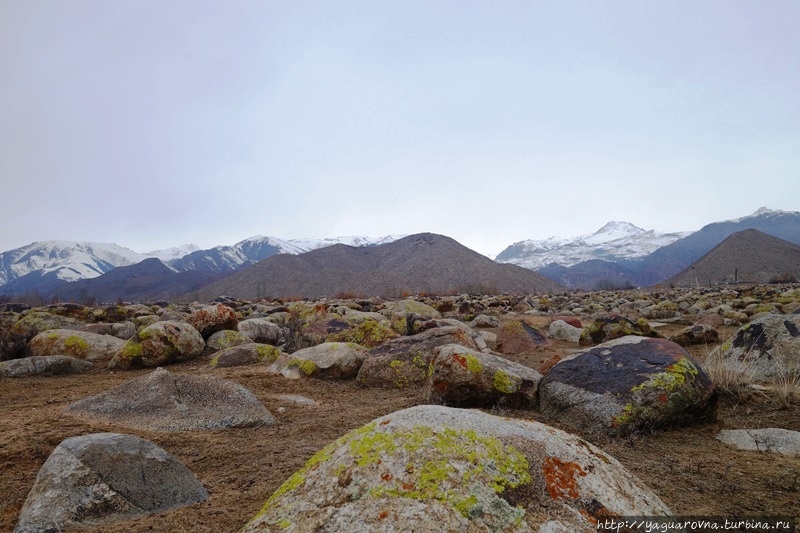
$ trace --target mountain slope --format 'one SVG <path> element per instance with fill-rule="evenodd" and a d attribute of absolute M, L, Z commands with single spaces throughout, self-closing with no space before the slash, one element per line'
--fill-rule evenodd
<path fill-rule="evenodd" d="M 657 250 L 645 258 L 638 267 L 639 274 L 638 283 L 647 286 L 661 282 L 678 274 L 734 233 L 748 229 L 755 229 L 766 234 L 800 245 L 800 212 L 772 210 L 761 208 L 750 216 L 709 224 L 692 234 Z"/>
<path fill-rule="evenodd" d="M 702 286 L 736 282 L 766 283 L 777 276 L 788 275 L 800 280 L 800 246 L 785 240 L 777 238 L 754 229 L 747 229 L 730 235 L 715 247 L 677 275 L 663 282 L 663 285 L 682 286 Z"/>
<path fill-rule="evenodd" d="M 593 234 L 567 238 L 552 237 L 544 240 L 529 240 L 516 243 L 508 247 L 495 258 L 499 262 L 516 264 L 523 267 L 537 270 L 553 263 L 567 267 L 591 260 L 600 260 L 609 262 L 626 261 L 640 259 L 660 248 L 688 235 L 688 232 L 678 233 L 659 233 L 652 230 L 645 230 L 627 222 L 611 221 Z"/>
<path fill-rule="evenodd" d="M 218 279 L 221 274 L 204 272 L 175 272 L 157 258 L 149 258 L 134 265 L 119 267 L 99 277 L 61 284 L 51 289 L 51 294 L 60 300 L 82 303 L 93 297 L 99 302 L 108 303 L 120 300 L 125 301 L 151 302 L 159 300 L 175 300 L 180 296 Z"/>
<path fill-rule="evenodd" d="M 395 240 L 398 237 L 388 236 L 375 239 L 368 237 L 358 236 L 338 237 L 322 239 L 300 239 L 284 240 L 273 237 L 258 235 L 239 242 L 231 246 L 219 246 L 206 250 L 198 250 L 183 257 L 169 262 L 169 266 L 179 272 L 192 271 L 229 273 L 272 256 L 280 254 L 299 254 L 333 245 L 340 243 L 350 244 L 354 246 L 371 246 Z"/>
<path fill-rule="evenodd" d="M 308 297 L 331 296 L 344 293 L 367 296 L 395 296 L 408 293 L 444 294 L 458 292 L 514 292 L 521 293 L 559 291 L 564 289 L 538 273 L 513 265 L 501 265 L 445 236 L 426 233 L 405 237 L 393 242 L 372 247 L 354 247 L 338 244 L 299 255 L 277 255 L 234 273 L 197 291 L 198 300 L 207 301 L 221 295 L 250 299 L 265 297 Z"/>
<path fill-rule="evenodd" d="M 36 271 L 41 275 L 52 274 L 58 279 L 69 281 L 96 277 L 117 267 L 135 264 L 147 258 L 146 254 L 141 254 L 112 243 L 101 243 L 66 241 L 39 241 L 23 247 L 0 253 L 0 286 Z"/>

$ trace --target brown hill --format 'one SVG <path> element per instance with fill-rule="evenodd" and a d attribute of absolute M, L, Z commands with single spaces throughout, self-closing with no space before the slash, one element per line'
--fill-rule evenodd
<path fill-rule="evenodd" d="M 562 286 L 535 272 L 514 265 L 500 264 L 467 248 L 450 238 L 435 234 L 425 233 L 406 237 L 390 243 L 372 247 L 356 247 L 336 245 L 297 255 L 284 254 L 273 256 L 213 283 L 188 295 L 193 299 L 208 301 L 221 295 L 247 299 L 270 297 L 314 297 L 343 295 L 392 297 L 407 294 L 450 294 L 468 292 L 488 294 L 505 292 L 514 293 L 540 293 L 566 290 Z"/>
<path fill-rule="evenodd" d="M 748 229 L 731 235 L 679 274 L 663 282 L 662 285 L 681 286 L 705 286 L 726 283 L 744 282 L 755 283 L 767 283 L 774 279 L 782 278 L 787 279 L 800 279 L 800 246 L 776 237 L 771 236 L 754 229 Z"/>

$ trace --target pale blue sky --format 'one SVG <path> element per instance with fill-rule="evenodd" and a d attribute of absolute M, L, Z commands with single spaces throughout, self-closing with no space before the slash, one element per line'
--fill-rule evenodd
<path fill-rule="evenodd" d="M 286 238 L 433 232 L 445 234 L 482 253 L 494 255 L 516 240 L 591 233 L 610 220 L 625 220 L 645 228 L 666 231 L 698 229 L 709 222 L 747 215 L 761 206 L 800 211 L 800 1 L 588 1 L 516 2 L 426 1 L 302 2 L 174 0 L 0 0 L 0 176 L 3 182 L 0 251 L 48 239 L 115 242 L 141 252 L 193 242 L 205 248 L 263 234 Z"/>

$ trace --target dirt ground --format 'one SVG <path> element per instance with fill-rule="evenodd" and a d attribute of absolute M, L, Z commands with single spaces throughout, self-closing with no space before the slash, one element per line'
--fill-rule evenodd
<path fill-rule="evenodd" d="M 362 388 L 353 381 L 290 380 L 265 374 L 261 366 L 218 369 L 215 374 L 235 381 L 250 389 L 277 418 L 276 426 L 207 432 L 158 433 L 132 430 L 111 424 L 89 423 L 61 413 L 72 402 L 150 371 L 142 370 L 111 373 L 101 368 L 85 375 L 7 379 L 0 380 L 0 531 L 11 531 L 36 474 L 53 449 L 65 438 L 82 434 L 109 431 L 134 434 L 158 444 L 187 466 L 208 490 L 209 498 L 206 502 L 101 528 L 105 532 L 235 532 L 257 513 L 268 497 L 318 450 L 341 435 L 385 414 L 423 402 L 420 389 L 388 390 Z M 705 515 L 738 517 L 755 516 L 800 516 L 800 458 L 731 449 L 713 438 L 720 429 L 775 427 L 800 430 L 800 405 L 782 408 L 768 398 L 757 395 L 745 402 L 722 396 L 717 420 L 703 425 L 635 435 L 617 440 L 602 437 L 588 438 L 616 458 L 661 497 L 676 516 Z M 563 355 L 576 347 L 557 343 L 552 347 L 510 358 L 536 368 L 556 354 Z M 493 414 L 538 420 L 559 427 L 558 421 L 548 420 L 534 411 L 494 409 Z M 170 366 L 172 372 L 204 372 L 204 360 Z M 306 406 L 281 396 L 288 394 L 302 395 L 318 402 Z M 692 350 L 701 357 L 707 347 Z"/>

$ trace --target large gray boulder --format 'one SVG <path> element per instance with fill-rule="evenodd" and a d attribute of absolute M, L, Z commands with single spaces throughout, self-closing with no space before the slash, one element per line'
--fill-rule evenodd
<path fill-rule="evenodd" d="M 412 336 L 405 336 L 393 339 L 372 350 L 362 365 L 357 377 L 358 382 L 369 387 L 398 388 L 422 385 L 429 377 L 430 363 L 436 347 L 448 344 L 458 344 L 474 350 L 478 349 L 468 328 L 453 326 L 445 326 L 427 330 Z"/>
<path fill-rule="evenodd" d="M 89 371 L 93 366 L 92 362 L 61 355 L 54 355 L 52 356 L 34 356 L 18 359 L 0 362 L 0 377 L 23 377 L 27 376 L 48 374 L 59 375 L 66 374 L 81 373 Z"/>
<path fill-rule="evenodd" d="M 122 519 L 130 519 L 141 515 L 166 511 L 178 507 L 204 501 L 209 497 L 206 490 L 188 469 L 161 448 L 136 436 L 114 433 L 98 433 L 69 438 L 59 444 L 41 468 L 23 506 L 15 533 L 57 533 L 67 528 L 80 527 L 102 528 L 103 524 Z"/>
<path fill-rule="evenodd" d="M 498 417 L 481 412 L 429 405 L 413 407 L 384 416 L 342 437 L 317 453 L 268 499 L 261 512 L 242 529 L 243 533 L 270 531 L 303 531 L 350 532 L 449 531 L 596 532 L 595 521 L 611 516 L 668 517 L 670 510 L 621 464 L 591 444 L 575 436 L 537 422 Z"/>
<path fill-rule="evenodd" d="M 84 398 L 71 404 L 64 412 L 72 415 L 138 429 L 154 431 L 216 430 L 237 427 L 254 427 L 274 423 L 275 419 L 250 391 L 239 384 L 211 375 L 200 376 L 171 373 L 160 367 L 147 375 L 132 379 L 102 393 Z"/>
<path fill-rule="evenodd" d="M 767 382 L 791 376 L 800 371 L 800 314 L 782 315 L 764 314 L 738 329 L 732 341 L 726 342 L 711 353 L 711 357 L 720 359 L 734 366 L 744 364 L 754 379 Z"/>
<path fill-rule="evenodd" d="M 426 395 L 429 402 L 446 404 L 460 407 L 473 406 L 492 407 L 498 405 L 517 407 L 535 407 L 538 385 L 542 378 L 541 374 L 528 367 L 501 357 L 466 348 L 455 343 L 436 348 L 431 364 L 431 371 L 426 386 Z"/>
<path fill-rule="evenodd" d="M 311 377 L 323 379 L 346 379 L 355 378 L 362 364 L 369 353 L 368 349 L 355 343 L 335 342 L 327 342 L 311 347 L 302 349 L 289 354 L 282 355 L 268 368 L 268 372 L 295 379 L 303 377 Z"/>
<path fill-rule="evenodd" d="M 583 329 L 572 325 L 563 320 L 554 320 L 548 327 L 548 336 L 552 339 L 567 341 L 568 342 L 579 343 Z"/>
<path fill-rule="evenodd" d="M 775 453 L 794 456 L 800 456 L 800 432 L 779 428 L 763 428 L 759 429 L 747 429 L 721 430 L 716 437 L 721 442 L 739 449 L 745 450 Z"/>
<path fill-rule="evenodd" d="M 28 350 L 31 355 L 37 356 L 64 355 L 89 361 L 108 361 L 125 345 L 125 341 L 114 336 L 66 329 L 54 329 L 37 334 L 28 344 Z"/>
<path fill-rule="evenodd" d="M 284 333 L 281 327 L 267 318 L 260 317 L 243 320 L 238 323 L 238 331 L 252 340 L 252 342 L 276 346 L 280 344 L 284 341 Z"/>
<path fill-rule="evenodd" d="M 205 342 L 199 332 L 189 324 L 177 321 L 164 321 L 154 323 L 141 331 L 125 343 L 113 357 L 109 363 L 109 369 L 128 369 L 132 367 L 140 367 L 153 368 L 173 363 L 192 359 L 203 353 L 205 346 Z"/>
<path fill-rule="evenodd" d="M 611 435 L 625 434 L 643 428 L 679 425 L 713 417 L 716 400 L 716 393 L 710 378 L 684 348 L 668 340 L 631 336 L 627 336 L 597 346 L 573 357 L 561 360 L 550 369 L 541 381 L 539 389 L 539 407 L 545 413 L 584 433 L 602 432 Z"/>

